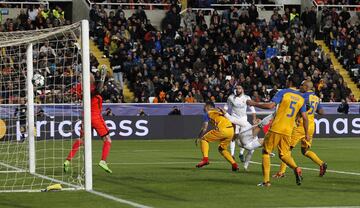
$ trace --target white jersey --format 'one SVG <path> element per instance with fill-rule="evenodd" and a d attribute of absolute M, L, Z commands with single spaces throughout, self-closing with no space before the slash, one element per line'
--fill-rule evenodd
<path fill-rule="evenodd" d="M 227 108 L 231 109 L 232 111 L 231 115 L 234 116 L 238 118 L 246 117 L 246 121 L 247 119 L 247 106 L 249 106 L 245 103 L 252 98 L 244 94 L 240 95 L 241 96 L 236 96 L 233 94 L 229 96 L 227 102 Z M 256 109 L 252 106 L 250 106 L 250 109 L 252 113 L 256 113 L 255 110 Z"/>

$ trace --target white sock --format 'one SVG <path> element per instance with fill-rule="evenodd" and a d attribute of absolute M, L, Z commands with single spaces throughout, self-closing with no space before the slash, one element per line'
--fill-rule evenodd
<path fill-rule="evenodd" d="M 240 147 L 240 155 L 243 155 L 245 150 L 244 148 Z"/>
<path fill-rule="evenodd" d="M 254 152 L 254 150 L 249 150 L 251 151 L 248 151 L 245 157 L 244 167 L 246 170 L 248 166 L 250 161 L 251 161 L 252 156 Z"/>
<path fill-rule="evenodd" d="M 235 141 L 231 141 L 230 146 L 230 152 L 233 157 L 235 153 L 235 145 L 236 145 Z"/>

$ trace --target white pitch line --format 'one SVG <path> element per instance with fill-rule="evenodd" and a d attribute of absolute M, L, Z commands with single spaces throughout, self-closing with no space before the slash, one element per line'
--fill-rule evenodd
<path fill-rule="evenodd" d="M 186 164 L 196 164 L 196 162 L 183 161 L 177 162 L 172 162 L 168 161 L 170 162 L 147 162 L 149 163 L 143 162 L 137 162 L 131 163 L 127 162 L 121 163 L 108 163 L 111 165 L 167 165 Z M 353 175 L 360 176 L 360 173 L 356 172 L 341 171 L 333 170 L 329 170 L 328 168 L 327 172 L 340 174 Z M 317 171 L 319 171 L 319 169 L 303 167 L 299 166 L 304 170 Z M 249 162 L 253 164 L 261 165 L 263 163 L 251 161 Z M 212 163 L 226 163 L 228 162 L 215 161 L 213 162 L 209 162 Z M 275 166 L 278 167 L 281 165 L 277 164 L 271 164 L 271 166 Z"/>
<path fill-rule="evenodd" d="M 101 192 L 93 190 L 89 190 L 91 191 L 86 191 L 88 192 L 95 195 L 100 196 L 104 198 L 106 198 L 120 203 L 129 205 L 136 208 L 152 208 L 152 207 L 144 205 L 131 201 L 123 199 Z"/>
<path fill-rule="evenodd" d="M 112 200 L 116 202 L 129 205 L 136 208 L 152 208 L 152 207 L 144 205 L 131 201 L 127 200 L 117 197 L 101 192 L 93 190 L 92 190 L 87 191 L 87 192 L 104 198 Z M 66 185 L 73 188 L 68 190 L 83 190 L 83 187 L 78 186 L 61 180 L 56 179 L 43 175 L 35 173 L 32 173 L 32 175 L 48 180 L 54 182 Z M 26 170 L 17 167 L 4 163 L 0 162 L 0 166 L 1 165 L 5 167 L 13 169 L 16 171 L 27 172 Z M 19 192 L 38 192 L 41 190 L 19 190 Z M 67 190 L 67 188 L 66 188 L 62 190 Z M 13 192 L 15 191 L 10 191 Z"/>

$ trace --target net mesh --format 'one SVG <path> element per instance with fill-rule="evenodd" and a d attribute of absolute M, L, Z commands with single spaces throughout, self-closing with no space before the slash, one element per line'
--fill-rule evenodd
<path fill-rule="evenodd" d="M 84 175 L 84 165 L 83 150 L 82 147 L 76 157 L 72 160 L 70 172 L 63 173 L 63 163 L 69 151 L 74 140 L 78 138 L 80 134 L 82 115 L 81 97 L 79 93 L 79 85 L 81 81 L 80 24 L 76 23 L 72 25 L 44 30 L 7 33 L 0 33 L 0 86 L 1 90 L 0 101 L 0 191 L 40 190 L 60 181 L 66 182 L 64 187 L 83 187 Z M 40 74 L 44 79 L 44 85 L 34 85 L 34 96 L 35 126 L 29 127 L 27 116 L 27 88 L 26 81 L 27 77 L 26 56 L 26 50 L 29 43 L 33 43 L 33 68 L 34 74 Z M 34 128 L 35 134 L 35 150 L 36 174 L 29 174 L 29 159 L 27 131 L 28 128 Z"/>

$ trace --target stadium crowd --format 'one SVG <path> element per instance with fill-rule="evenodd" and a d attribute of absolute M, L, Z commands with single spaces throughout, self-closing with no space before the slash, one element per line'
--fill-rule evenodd
<path fill-rule="evenodd" d="M 39 73 L 45 77 L 46 85 L 41 88 L 35 89 L 36 102 L 41 103 L 62 103 L 77 102 L 80 100 L 71 92 L 78 81 L 78 74 L 80 66 L 80 57 L 75 38 L 69 35 L 66 37 L 54 37 L 55 41 L 51 39 L 34 45 L 34 69 L 35 73 Z M 19 103 L 22 97 L 26 97 L 24 82 L 25 84 L 25 70 L 26 66 L 24 65 L 26 58 L 26 47 L 5 47 L 2 52 L 0 63 L 3 67 L 0 76 L 0 87 L 1 91 L 0 98 L 0 103 Z M 58 6 L 51 9 L 47 9 L 42 5 L 29 7 L 27 10 L 20 10 L 20 13 L 16 19 L 7 18 L 1 26 L 0 31 L 7 32 L 41 29 L 47 28 L 51 28 L 64 25 L 69 25 L 72 21 L 65 19 L 64 11 Z M 111 78 L 106 81 L 103 93 L 104 102 L 123 102 L 122 92 L 118 90 Z M 91 55 L 91 62 L 92 70 L 96 73 L 99 64 L 95 57 Z"/>
<path fill-rule="evenodd" d="M 350 15 L 349 11 L 344 7 L 341 12 L 337 12 L 335 8 L 331 10 L 325 7 L 321 14 L 321 22 L 323 26 L 323 31 L 324 39 L 326 43 L 333 52 L 337 55 L 338 59 L 343 66 L 349 71 L 352 69 L 360 69 L 360 29 L 358 20 L 356 23 L 350 21 Z M 360 77 L 359 75 L 355 75 L 354 80 L 359 84 Z M 352 93 L 349 98 L 349 101 L 353 102 L 356 101 Z"/>
<path fill-rule="evenodd" d="M 95 5 L 90 14 L 92 35 L 102 49 L 106 51 L 111 60 L 114 71 L 116 81 L 122 83 L 125 76 L 136 97 L 136 102 L 149 102 L 149 97 L 155 97 L 154 102 L 201 102 L 209 100 L 224 102 L 232 91 L 234 84 L 238 83 L 242 84 L 247 94 L 257 101 L 267 101 L 280 89 L 285 87 L 286 80 L 290 76 L 298 76 L 302 79 L 311 79 L 316 85 L 316 92 L 324 102 L 340 101 L 349 97 L 351 92 L 339 73 L 334 68 L 329 57 L 324 54 L 322 48 L 316 45 L 313 39 L 316 16 L 314 9 L 309 10 L 306 14 L 301 16 L 294 11 L 287 10 L 281 16 L 276 9 L 269 22 L 259 19 L 257 9 L 253 6 L 248 9 L 239 9 L 232 7 L 221 14 L 215 10 L 212 14 L 210 24 L 207 25 L 202 11 L 195 12 L 189 9 L 181 19 L 179 6 L 173 5 L 168 11 L 163 21 L 161 30 L 155 29 L 147 18 L 145 12 L 139 7 L 130 18 L 125 18 L 125 12 L 120 8 L 107 14 Z"/>

